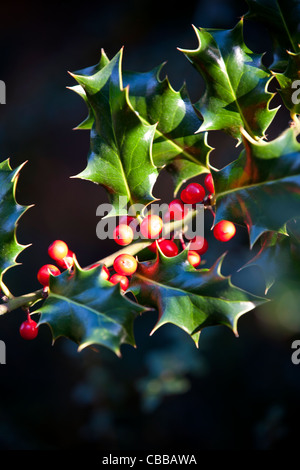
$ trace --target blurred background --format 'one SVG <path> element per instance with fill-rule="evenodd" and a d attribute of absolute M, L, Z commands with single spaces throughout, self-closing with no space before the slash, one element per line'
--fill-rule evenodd
<path fill-rule="evenodd" d="M 0 317 L 0 339 L 6 343 L 7 365 L 0 365 L 0 450 L 32 449 L 159 450 L 265 450 L 293 448 L 298 441 L 300 367 L 291 363 L 292 340 L 300 338 L 299 297 L 297 286 L 291 286 L 279 303 L 252 311 L 240 319 L 238 339 L 225 327 L 209 328 L 201 334 L 199 350 L 184 332 L 168 324 L 149 337 L 157 318 L 156 312 L 150 312 L 137 319 L 135 329 L 137 349 L 122 346 L 122 360 L 103 347 L 98 353 L 88 349 L 78 354 L 75 344 L 61 338 L 52 346 L 50 330 L 44 324 L 36 341 L 26 342 L 19 337 L 18 329 L 25 316 L 22 310 Z M 105 192 L 90 182 L 69 178 L 85 168 L 89 144 L 89 131 L 72 130 L 87 116 L 86 106 L 80 97 L 65 87 L 76 84 L 68 73 L 98 63 L 101 47 L 111 59 L 124 45 L 123 69 L 144 72 L 167 60 L 162 72 L 168 75 L 173 88 L 179 89 L 185 80 L 193 103 L 201 96 L 204 86 L 201 78 L 177 48 L 195 48 L 197 44 L 192 25 L 200 27 L 231 28 L 248 9 L 245 0 L 197 0 L 179 4 L 115 0 L 110 2 L 56 3 L 5 2 L 1 7 L 1 40 L 0 79 L 6 83 L 6 104 L 0 106 L 0 151 L 2 160 L 10 157 L 13 168 L 26 161 L 17 189 L 18 203 L 33 206 L 21 218 L 17 232 L 19 243 L 31 245 L 18 257 L 21 265 L 10 270 L 4 278 L 16 296 L 40 288 L 35 276 L 40 266 L 48 262 L 47 248 L 54 239 L 65 239 L 83 267 L 115 250 L 110 241 L 99 241 L 96 236 L 96 207 L 107 200 Z M 251 268 L 237 275 L 236 269 L 249 258 L 247 233 L 241 228 L 235 241 L 225 246 L 229 253 L 224 264 L 224 274 L 231 273 L 236 284 L 261 295 L 265 289 L 260 271 Z M 245 25 L 245 42 L 254 52 L 265 53 L 265 65 L 272 61 L 271 43 L 267 33 L 260 25 L 247 21 Z M 236 158 L 239 153 L 234 141 L 220 131 L 209 136 L 209 142 L 215 149 L 211 157 L 220 167 Z M 172 197 L 172 185 L 163 172 L 155 188 L 155 195 L 168 202 Z M 289 124 L 285 109 L 279 111 L 269 131 L 269 137 L 274 137 Z M 215 243 L 207 256 L 207 264 L 211 263 L 225 249 Z M 277 96 L 272 103 L 272 108 L 281 103 Z"/>

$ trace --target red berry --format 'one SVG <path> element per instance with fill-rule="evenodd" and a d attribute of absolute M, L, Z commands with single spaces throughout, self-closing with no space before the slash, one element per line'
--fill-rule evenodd
<path fill-rule="evenodd" d="M 197 251 L 199 255 L 203 255 L 208 249 L 208 244 L 207 240 L 203 237 L 198 235 L 199 236 L 195 236 L 191 241 L 190 245 L 190 249 L 194 251 Z"/>
<path fill-rule="evenodd" d="M 159 246 L 162 252 L 165 256 L 170 257 L 177 256 L 179 251 L 177 245 L 171 240 L 163 239 L 158 241 Z"/>
<path fill-rule="evenodd" d="M 113 237 L 116 243 L 120 245 L 125 246 L 131 243 L 133 239 L 134 235 L 133 231 L 130 226 L 129 226 L 125 224 L 119 224 L 115 229 L 113 233 Z"/>
<path fill-rule="evenodd" d="M 205 178 L 204 183 L 207 190 L 210 194 L 214 194 L 214 192 L 215 192 L 213 179 L 211 173 L 209 173 Z"/>
<path fill-rule="evenodd" d="M 126 215 L 128 216 L 120 216 L 119 221 L 120 226 L 122 224 L 128 225 L 132 230 L 135 234 L 138 224 L 139 226 L 139 222 L 137 218 L 132 216 Z"/>
<path fill-rule="evenodd" d="M 31 340 L 36 338 L 38 334 L 38 328 L 37 323 L 33 320 L 29 318 L 21 324 L 19 331 L 22 338 L 26 340 Z"/>
<path fill-rule="evenodd" d="M 62 259 L 57 259 L 56 261 L 59 266 L 63 269 L 67 269 L 71 268 L 74 264 L 74 253 L 70 250 L 68 250 L 67 256 L 66 256 Z"/>
<path fill-rule="evenodd" d="M 102 279 L 107 280 L 109 279 L 110 273 L 108 269 L 105 265 L 103 265 L 101 270 L 100 275 Z M 95 263 L 87 268 L 85 269 L 89 270 L 94 269 L 100 266 L 102 264 L 100 263 Z"/>
<path fill-rule="evenodd" d="M 148 248 L 151 252 L 155 253 L 157 249 L 156 242 L 155 240 L 152 244 L 151 242 L 151 245 L 148 246 Z"/>
<path fill-rule="evenodd" d="M 197 183 L 190 183 L 181 193 L 181 198 L 184 203 L 189 204 L 193 204 L 197 203 L 202 202 L 205 196 L 205 190 L 202 185 L 201 185 Z"/>
<path fill-rule="evenodd" d="M 120 283 L 121 287 L 122 290 L 126 291 L 129 285 L 129 280 L 127 277 L 116 273 L 112 275 L 109 281 L 114 284 Z"/>
<path fill-rule="evenodd" d="M 201 262 L 201 258 L 198 252 L 191 250 L 189 250 L 188 253 L 188 260 L 191 265 L 195 267 L 199 266 Z"/>
<path fill-rule="evenodd" d="M 167 219 L 172 220 L 181 220 L 184 218 L 185 214 L 185 210 L 183 202 L 179 199 L 174 199 L 174 200 L 170 202 L 168 207 L 169 207 L 168 211 L 165 215 L 165 219 L 167 222 Z"/>
<path fill-rule="evenodd" d="M 95 263 L 93 264 L 87 268 L 85 269 L 91 270 L 89 269 L 93 269 L 101 265 L 99 264 L 101 263 Z"/>
<path fill-rule="evenodd" d="M 58 240 L 56 240 L 50 245 L 48 249 L 48 253 L 51 258 L 55 260 L 61 260 L 67 256 L 69 250 L 67 245 L 64 241 Z"/>
<path fill-rule="evenodd" d="M 74 263 L 74 259 L 73 256 L 67 256 L 63 259 L 63 263 L 60 264 L 66 267 L 65 268 L 65 269 L 69 269 L 69 268 L 73 267 Z"/>
<path fill-rule="evenodd" d="M 108 269 L 104 264 L 102 267 L 102 269 L 100 275 L 102 279 L 107 280 L 109 279 L 110 275 L 110 273 Z M 99 266 L 98 264 L 97 266 Z"/>
<path fill-rule="evenodd" d="M 185 203 L 189 204 L 191 202 L 188 202 L 188 195 L 186 193 L 186 189 L 183 189 L 181 192 L 180 196 L 182 201 Z"/>
<path fill-rule="evenodd" d="M 119 221 L 120 224 L 130 225 L 133 221 L 136 221 L 136 218 L 132 216 L 126 215 L 124 216 L 120 216 Z"/>
<path fill-rule="evenodd" d="M 221 220 L 220 222 L 216 224 L 213 230 L 214 235 L 217 240 L 222 242 L 226 242 L 233 238 L 236 232 L 236 228 L 234 224 L 232 222 L 225 220 Z"/>
<path fill-rule="evenodd" d="M 116 272 L 121 275 L 131 275 L 136 271 L 137 267 L 137 261 L 132 255 L 128 254 L 122 254 L 118 256 L 117 256 L 114 261 L 113 266 Z"/>
<path fill-rule="evenodd" d="M 165 239 L 161 239 L 157 240 L 157 244 L 158 243 L 161 250 L 165 256 L 172 257 L 178 255 L 179 250 L 178 249 L 177 245 L 171 240 Z M 156 253 L 157 249 L 156 241 L 154 241 L 151 245 L 148 246 L 148 249 L 154 253 Z"/>
<path fill-rule="evenodd" d="M 161 218 L 157 215 L 153 214 L 149 214 L 151 215 L 146 216 L 141 223 L 140 227 L 140 231 L 142 235 L 146 238 L 151 239 L 157 238 L 161 233 L 163 228 L 163 222 Z"/>
<path fill-rule="evenodd" d="M 38 281 L 44 286 L 48 286 L 49 284 L 50 274 L 52 274 L 54 276 L 61 274 L 60 270 L 55 266 L 50 264 L 46 264 L 39 269 L 37 276 Z"/>

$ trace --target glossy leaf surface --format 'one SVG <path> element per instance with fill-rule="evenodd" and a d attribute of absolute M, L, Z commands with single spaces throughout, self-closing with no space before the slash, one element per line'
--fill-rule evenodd
<path fill-rule="evenodd" d="M 40 323 L 48 323 L 52 331 L 54 340 L 61 336 L 67 337 L 79 345 L 79 350 L 92 345 L 102 345 L 120 355 L 120 346 L 125 343 L 135 346 L 135 341 L 133 331 L 133 322 L 135 317 L 146 309 L 131 300 L 121 293 L 119 285 L 112 285 L 109 281 L 103 280 L 100 274 L 102 266 L 87 270 L 83 270 L 76 263 L 74 272 L 70 274 L 67 270 L 57 277 L 51 276 L 50 285 L 50 293 L 39 312 L 41 312 Z"/>
<path fill-rule="evenodd" d="M 286 67 L 288 59 L 287 51 L 295 53 L 299 53 L 300 33 L 299 27 L 300 19 L 300 4 L 298 0 L 247 0 L 249 7 L 249 11 L 245 17 L 261 22 L 266 30 L 270 34 L 273 41 L 273 63 L 271 66 L 272 69 L 283 72 Z"/>
<path fill-rule="evenodd" d="M 197 344 L 201 330 L 207 326 L 224 325 L 230 328 L 237 334 L 237 324 L 239 317 L 265 301 L 265 299 L 257 297 L 234 286 L 228 277 L 221 275 L 222 257 L 209 269 L 202 269 L 198 270 L 192 267 L 187 260 L 187 251 L 183 251 L 177 256 L 170 258 L 164 256 L 160 250 L 157 257 L 154 261 L 140 263 L 138 270 L 131 280 L 130 288 L 140 303 L 158 309 L 159 318 L 153 332 L 166 323 L 172 323 L 187 332 Z"/>
<path fill-rule="evenodd" d="M 288 65 L 285 71 L 282 73 L 275 74 L 280 86 L 279 92 L 283 100 L 285 106 L 292 114 L 300 114 L 300 51 L 298 54 L 290 53 L 288 55 Z"/>
<path fill-rule="evenodd" d="M 231 30 L 195 29 L 199 45 L 195 50 L 183 50 L 184 53 L 204 79 L 206 86 L 205 94 L 195 105 L 203 117 L 204 121 L 200 127 L 199 131 L 216 130 L 223 130 L 235 138 L 240 140 L 240 128 L 243 127 L 254 138 L 260 138 L 264 136 L 266 130 L 271 123 L 276 113 L 276 109 L 270 111 L 269 102 L 273 95 L 266 90 L 271 76 L 261 64 L 261 56 L 253 53 L 244 43 L 243 34 L 243 22 L 242 20 Z"/>
<path fill-rule="evenodd" d="M 16 264 L 16 260 L 19 254 L 25 247 L 18 242 L 16 232 L 19 219 L 26 210 L 27 208 L 18 204 L 15 197 L 17 181 L 23 164 L 14 170 L 12 170 L 8 159 L 0 163 L 0 242 L 0 272 L 1 280 L 5 271 Z"/>
<path fill-rule="evenodd" d="M 130 105 L 128 93 L 128 88 L 123 88 L 121 70 L 122 50 L 112 60 L 101 67 L 92 75 L 73 75 L 85 91 L 86 98 L 90 109 L 88 123 L 92 113 L 95 119 L 91 131 L 91 142 L 87 167 L 77 177 L 89 180 L 102 186 L 107 190 L 112 204 L 112 215 L 127 214 L 127 205 L 140 204 L 146 205 L 153 201 L 152 189 L 158 175 L 157 170 L 153 163 L 151 153 L 152 143 L 156 125 L 150 126 L 143 123 Z"/>
<path fill-rule="evenodd" d="M 244 142 L 245 150 L 240 154 L 239 158 L 219 171 L 212 170 L 216 191 L 216 212 L 215 223 L 223 219 L 242 225 L 246 225 L 249 231 L 250 245 L 253 246 L 256 241 L 263 233 L 276 231 L 281 232 L 288 221 L 300 214 L 300 145 L 297 141 L 294 129 L 289 129 L 271 142 L 256 142 L 244 136 Z"/>
<path fill-rule="evenodd" d="M 190 100 L 185 84 L 179 91 L 175 91 L 171 86 L 167 77 L 162 80 L 158 79 L 162 66 L 146 73 L 125 72 L 124 77 L 125 84 L 129 84 L 129 92 L 130 100 L 134 108 L 139 114 L 143 121 L 151 125 L 157 124 L 153 144 L 152 154 L 155 165 L 161 168 L 165 167 L 172 176 L 174 181 L 176 194 L 182 183 L 186 180 L 207 172 L 207 160 L 211 147 L 206 143 L 206 133 L 196 133 L 200 125 L 201 121 Z"/>

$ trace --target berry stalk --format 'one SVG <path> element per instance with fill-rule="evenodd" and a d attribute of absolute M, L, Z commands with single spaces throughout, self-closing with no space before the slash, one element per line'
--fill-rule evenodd
<path fill-rule="evenodd" d="M 44 297 L 45 299 L 45 293 L 44 289 L 40 289 L 36 291 L 31 293 L 30 293 L 17 297 L 13 297 L 9 298 L 7 302 L 0 304 L 0 315 L 2 315 L 22 307 L 22 308 L 27 307 L 29 307 L 38 301 L 43 299 Z"/>
<path fill-rule="evenodd" d="M 45 288 L 43 288 L 33 292 L 18 297 L 10 296 L 7 301 L 0 305 L 0 315 L 8 313 L 19 308 L 29 307 L 39 301 L 44 299 L 47 294 Z M 114 253 L 87 267 L 84 269 L 88 269 L 92 267 L 96 264 L 104 264 L 107 268 L 113 266 L 115 258 L 121 254 L 129 254 L 133 256 L 145 248 L 152 244 L 153 240 L 145 240 L 143 241 L 139 241 L 123 248 Z M 196 211 L 190 211 L 184 219 L 180 220 L 164 225 L 164 230 L 163 234 L 165 238 L 171 233 L 185 226 L 196 215 Z"/>
<path fill-rule="evenodd" d="M 114 259 L 118 256 L 122 254 L 127 254 L 134 255 L 136 254 L 145 248 L 149 247 L 153 242 L 153 240 L 144 240 L 142 241 L 138 241 L 129 245 L 98 261 L 97 260 L 97 264 L 105 264 L 108 268 L 113 266 Z M 188 212 L 184 219 L 175 221 L 164 225 L 162 237 L 167 238 L 174 230 L 174 232 L 182 228 L 190 221 L 196 216 L 196 210 Z M 88 269 L 93 266 L 94 262 L 91 266 L 87 266 L 86 269 Z"/>

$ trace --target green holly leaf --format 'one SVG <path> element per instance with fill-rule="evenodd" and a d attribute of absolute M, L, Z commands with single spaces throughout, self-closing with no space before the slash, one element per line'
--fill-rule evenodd
<path fill-rule="evenodd" d="M 157 124 L 153 144 L 152 154 L 155 165 L 161 168 L 165 167 L 174 180 L 175 195 L 184 181 L 204 173 L 208 173 L 207 160 L 211 148 L 207 143 L 207 133 L 196 133 L 201 123 L 200 119 L 191 102 L 185 84 L 179 91 L 175 91 L 171 86 L 167 77 L 160 81 L 159 77 L 163 64 L 147 73 L 124 72 L 124 83 L 129 84 L 129 94 L 131 103 L 143 121 L 149 125 Z"/>
<path fill-rule="evenodd" d="M 283 73 L 275 73 L 278 82 L 280 86 L 279 92 L 287 109 L 289 109 L 292 115 L 295 114 L 300 114 L 300 72 L 299 74 L 300 66 L 300 52 L 297 54 L 289 53 L 289 58 L 288 65 L 286 69 Z"/>
<path fill-rule="evenodd" d="M 18 222 L 21 216 L 28 208 L 18 204 L 16 200 L 16 188 L 19 175 L 23 165 L 20 166 L 13 170 L 10 165 L 9 159 L 8 159 L 0 163 L 0 218 L 1 222 L 0 227 L 0 279 L 2 283 L 2 279 L 3 276 L 6 271 L 17 264 L 16 259 L 20 253 L 25 247 L 18 242 L 16 233 Z M 2 284 L 5 291 L 6 287 Z"/>
<path fill-rule="evenodd" d="M 187 250 L 181 252 L 177 257 L 165 257 L 159 249 L 158 257 L 153 261 L 139 263 L 137 272 L 133 275 L 130 285 L 130 289 L 136 297 L 139 302 L 150 307 L 157 309 L 159 314 L 159 319 L 152 332 L 167 323 L 174 324 L 189 334 L 198 345 L 200 333 L 207 326 L 224 325 L 233 330 L 236 335 L 238 319 L 245 313 L 266 301 L 265 299 L 255 296 L 233 285 L 229 277 L 224 277 L 221 273 L 222 262 L 224 257 L 220 258 L 210 269 L 194 269 L 187 260 Z"/>
<path fill-rule="evenodd" d="M 206 90 L 203 96 L 195 105 L 203 117 L 204 121 L 198 131 L 217 130 L 223 130 L 235 138 L 240 139 L 240 128 L 243 127 L 254 138 L 263 138 L 266 130 L 271 123 L 278 109 L 269 110 L 269 102 L 274 95 L 266 90 L 272 75 L 261 66 L 261 55 L 255 54 L 245 45 L 243 37 L 243 19 L 233 29 L 229 30 L 200 29 L 194 28 L 197 36 L 199 45 L 196 50 L 182 50 L 188 59 L 202 76 L 206 85 Z"/>
<path fill-rule="evenodd" d="M 152 158 L 156 167 L 165 168 L 171 175 L 174 181 L 176 195 L 183 182 L 191 178 L 208 172 L 207 159 L 211 148 L 207 143 L 207 135 L 203 133 L 196 133 L 200 125 L 201 121 L 191 102 L 185 84 L 179 91 L 175 91 L 171 86 L 167 77 L 160 81 L 159 77 L 163 64 L 148 72 L 142 73 L 124 71 L 123 78 L 124 87 L 129 86 L 129 94 L 130 104 L 138 114 L 142 122 L 148 125 L 156 125 L 152 149 Z M 82 86 L 69 87 L 85 100 L 89 110 L 87 117 L 76 129 L 91 129 L 94 121 L 94 116 Z M 99 63 L 95 66 L 80 70 L 76 74 L 88 76 L 93 75 L 107 65 L 109 61 L 103 50 Z"/>
<path fill-rule="evenodd" d="M 300 145 L 297 141 L 295 131 L 291 128 L 282 133 L 279 137 L 269 142 L 257 142 L 252 139 L 243 131 L 245 148 L 241 153 L 239 158 L 219 171 L 212 169 L 213 176 L 216 192 L 216 209 L 215 224 L 223 219 L 242 225 L 246 225 L 249 233 L 251 248 L 262 234 L 266 232 L 285 232 L 284 226 L 291 219 L 300 213 Z"/>
<path fill-rule="evenodd" d="M 291 247 L 289 237 L 282 234 L 269 232 L 261 237 L 261 246 L 256 255 L 239 270 L 240 271 L 253 266 L 258 267 L 262 273 L 265 281 L 265 295 L 267 295 L 269 290 L 279 279 L 283 279 L 287 274 L 290 268 Z"/>
<path fill-rule="evenodd" d="M 134 318 L 146 309 L 132 301 L 120 292 L 120 284 L 113 285 L 101 277 L 101 265 L 93 269 L 82 270 L 76 261 L 74 270 L 71 274 L 67 270 L 57 277 L 51 276 L 49 294 L 42 307 L 37 311 L 41 313 L 39 324 L 47 323 L 51 328 L 54 340 L 63 335 L 79 345 L 78 351 L 92 345 L 101 345 L 108 348 L 120 356 L 120 346 L 125 343 L 135 346 L 133 327 Z"/>
<path fill-rule="evenodd" d="M 300 217 L 295 217 L 287 223 L 286 228 L 287 233 L 291 239 L 291 242 L 295 245 L 299 245 L 300 248 Z"/>
<path fill-rule="evenodd" d="M 287 65 L 288 60 L 287 51 L 295 53 L 299 53 L 300 33 L 299 27 L 300 19 L 300 5 L 298 0 L 291 0 L 287 2 L 286 0 L 247 0 L 249 7 L 249 11 L 245 17 L 254 20 L 261 22 L 270 34 L 273 41 L 273 46 L 274 52 L 273 63 L 270 67 L 271 69 L 283 72 Z"/>
<path fill-rule="evenodd" d="M 88 114 L 86 118 L 78 125 L 73 129 L 78 130 L 90 130 L 92 127 L 95 120 L 93 110 L 88 101 L 84 88 L 80 85 L 77 85 L 68 87 L 67 88 L 75 92 L 84 100 L 86 105 L 88 109 Z M 70 75 L 84 75 L 89 76 L 93 75 L 99 71 L 109 63 L 109 60 L 106 55 L 102 48 L 99 62 L 94 66 L 84 68 L 77 71 L 73 74 Z"/>
<path fill-rule="evenodd" d="M 88 116 L 79 124 L 75 127 L 74 126 L 74 130 L 89 130 L 92 128 L 94 121 L 94 114 L 91 106 L 90 105 L 85 92 L 81 85 L 75 85 L 77 86 L 66 87 L 69 89 L 73 91 L 79 95 L 85 102 L 88 109 Z"/>
<path fill-rule="evenodd" d="M 300 217 L 295 217 L 289 221 L 286 225 L 286 231 L 289 237 L 292 261 L 292 267 L 289 273 L 290 277 L 300 280 Z"/>
<path fill-rule="evenodd" d="M 91 132 L 91 145 L 88 157 L 87 167 L 77 177 L 88 180 L 103 186 L 107 191 L 110 197 L 112 205 L 111 215 L 127 214 L 127 205 L 140 204 L 146 205 L 155 200 L 152 194 L 152 189 L 156 181 L 158 172 L 152 160 L 151 152 L 153 139 L 155 131 L 155 125 L 151 126 L 143 123 L 130 104 L 128 92 L 128 88 L 123 88 L 121 72 L 122 49 L 112 60 L 103 66 L 103 62 L 93 75 L 86 75 L 72 74 L 84 90 L 86 98 L 94 117 L 94 122 Z"/>
<path fill-rule="evenodd" d="M 277 292 L 276 287 L 279 283 L 288 285 L 296 282 L 300 280 L 300 271 L 299 267 L 300 255 L 300 217 L 289 220 L 286 226 L 286 235 L 279 233 L 268 232 L 261 237 L 261 244 L 260 248 L 253 258 L 248 261 L 240 270 L 246 269 L 254 266 L 259 268 L 263 275 L 265 282 L 265 295 L 276 282 L 273 292 L 277 298 Z"/>

